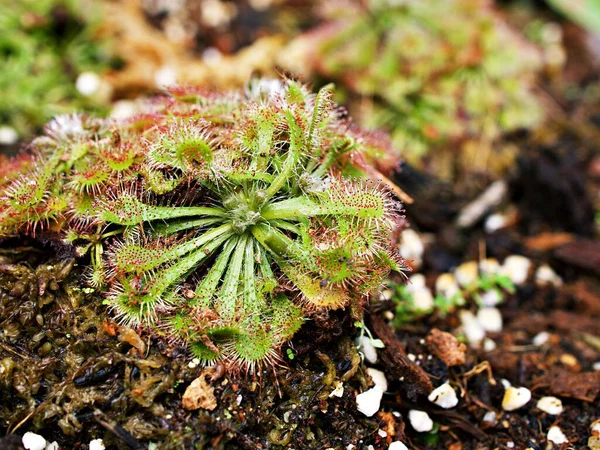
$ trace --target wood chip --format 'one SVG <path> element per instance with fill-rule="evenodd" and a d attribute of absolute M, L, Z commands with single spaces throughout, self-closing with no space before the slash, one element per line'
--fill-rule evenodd
<path fill-rule="evenodd" d="M 215 409 L 217 405 L 217 402 L 214 393 L 214 389 L 211 384 L 207 381 L 207 377 L 212 374 L 212 370 L 204 370 L 186 389 L 182 398 L 182 405 L 184 409 L 190 410 L 205 409 L 211 411 Z"/>
<path fill-rule="evenodd" d="M 466 345 L 458 341 L 455 336 L 447 332 L 442 331 L 436 328 L 433 328 L 428 335 L 426 339 L 428 349 L 440 359 L 448 366 L 454 366 L 464 364 L 466 357 L 465 353 L 467 348 Z"/>

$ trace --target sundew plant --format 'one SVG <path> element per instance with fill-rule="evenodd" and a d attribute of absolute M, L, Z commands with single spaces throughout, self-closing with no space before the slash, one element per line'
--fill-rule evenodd
<path fill-rule="evenodd" d="M 434 146 L 469 137 L 495 138 L 499 133 L 532 126 L 541 120 L 542 110 L 532 88 L 535 72 L 541 68 L 541 58 L 537 49 L 512 30 L 501 20 L 488 0 L 417 0 L 411 1 L 369 0 L 363 2 L 333 2 L 327 5 L 329 21 L 303 38 L 310 54 L 310 64 L 319 75 L 344 87 L 350 96 L 348 101 L 360 104 L 360 122 L 368 127 L 384 127 L 391 133 L 395 147 L 412 155 L 420 155 Z"/>
<path fill-rule="evenodd" d="M 227 94 L 203 94 L 196 89 L 174 88 L 171 96 L 153 100 L 146 113 L 122 122 L 74 115 L 58 117 L 46 127 L 46 134 L 33 142 L 29 152 L 3 165 L 0 188 L 0 236 L 26 235 L 47 240 L 58 239 L 79 255 L 90 255 L 90 282 L 108 292 L 105 300 L 121 323 L 143 326 L 164 337 L 188 346 L 192 353 L 205 362 L 224 361 L 234 368 L 252 371 L 279 358 L 279 349 L 313 313 L 361 304 L 392 270 L 402 270 L 402 262 L 390 237 L 398 222 L 400 207 L 387 189 L 361 175 L 366 171 L 361 152 L 386 151 L 384 146 L 350 125 L 331 102 L 332 92 L 327 88 L 314 95 L 296 83 L 287 80 L 259 82 L 244 91 Z"/>

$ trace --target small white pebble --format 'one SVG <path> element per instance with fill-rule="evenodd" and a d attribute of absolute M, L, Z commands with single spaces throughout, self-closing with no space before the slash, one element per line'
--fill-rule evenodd
<path fill-rule="evenodd" d="M 600 361 L 593 363 L 592 367 L 594 371 L 600 371 Z"/>
<path fill-rule="evenodd" d="M 496 342 L 489 338 L 485 338 L 483 342 L 483 347 L 484 351 L 489 352 L 490 352 L 496 349 L 497 347 Z"/>
<path fill-rule="evenodd" d="M 532 339 L 532 344 L 539 347 L 545 345 L 548 341 L 550 337 L 550 333 L 544 331 L 539 333 Z"/>
<path fill-rule="evenodd" d="M 408 228 L 401 232 L 399 251 L 405 260 L 413 262 L 413 268 L 419 268 L 422 263 L 422 258 L 424 251 L 424 244 L 420 236 L 415 230 Z"/>
<path fill-rule="evenodd" d="M 554 415 L 558 415 L 562 413 L 563 409 L 562 402 L 559 398 L 551 396 L 544 396 L 539 399 L 537 403 L 537 408 L 549 414 Z"/>
<path fill-rule="evenodd" d="M 410 423 L 414 430 L 418 432 L 430 432 L 433 428 L 433 422 L 427 413 L 422 411 L 416 410 L 410 410 L 408 415 Z"/>
<path fill-rule="evenodd" d="M 408 448 L 403 442 L 399 441 L 394 441 L 389 445 L 388 450 L 408 450 Z"/>
<path fill-rule="evenodd" d="M 58 450 L 60 449 L 59 444 L 55 441 L 49 444 L 45 447 L 45 450 Z"/>
<path fill-rule="evenodd" d="M 393 291 L 391 289 L 387 288 L 380 293 L 379 299 L 382 301 L 390 301 L 393 295 Z"/>
<path fill-rule="evenodd" d="M 409 283 L 406 284 L 406 288 L 408 292 L 413 292 L 420 289 L 425 288 L 426 288 L 425 278 L 423 274 L 418 273 L 413 275 L 409 277 Z"/>
<path fill-rule="evenodd" d="M 536 269 L 535 278 L 536 285 L 540 286 L 544 286 L 551 285 L 555 287 L 560 287 L 563 283 L 562 279 L 549 265 L 545 264 Z"/>
<path fill-rule="evenodd" d="M 523 285 L 527 279 L 532 263 L 529 259 L 521 255 L 510 255 L 505 260 L 498 273 L 508 276 L 515 285 Z"/>
<path fill-rule="evenodd" d="M 478 310 L 477 315 L 477 319 L 484 330 L 488 332 L 501 332 L 503 326 L 502 316 L 498 308 L 493 307 L 483 307 Z"/>
<path fill-rule="evenodd" d="M 453 408 L 458 404 L 459 400 L 454 389 L 448 383 L 444 383 L 437 388 L 432 391 L 428 397 L 429 401 L 445 409 Z"/>
<path fill-rule="evenodd" d="M 154 76 L 155 85 L 159 88 L 171 86 L 177 83 L 177 74 L 176 69 L 170 66 L 164 66 L 157 70 Z"/>
<path fill-rule="evenodd" d="M 501 381 L 501 383 L 505 389 L 505 390 L 512 386 L 512 384 L 508 380 L 503 378 L 503 379 L 499 380 Z"/>
<path fill-rule="evenodd" d="M 335 388 L 329 395 L 330 398 L 335 397 L 341 398 L 343 395 L 344 391 L 343 382 L 339 381 L 338 381 Z"/>
<path fill-rule="evenodd" d="M 548 431 L 547 435 L 547 439 L 555 444 L 560 444 L 567 443 L 569 442 L 567 438 L 560 428 L 557 426 L 551 426 Z"/>
<path fill-rule="evenodd" d="M 241 394 L 236 397 L 236 402 L 238 406 L 240 406 L 243 400 L 243 396 Z"/>
<path fill-rule="evenodd" d="M 371 364 L 377 363 L 378 357 L 376 348 L 372 345 L 371 340 L 368 336 L 362 336 L 358 344 L 359 346 L 359 350 L 364 356 L 367 361 Z"/>
<path fill-rule="evenodd" d="M 44 450 L 48 442 L 42 436 L 32 432 L 27 432 L 22 436 L 22 441 L 23 447 L 27 450 Z"/>
<path fill-rule="evenodd" d="M 431 311 L 434 307 L 434 299 L 432 294 L 429 288 L 425 287 L 412 292 L 413 304 L 415 310 L 420 311 Z"/>
<path fill-rule="evenodd" d="M 213 47 L 208 47 L 203 51 L 202 56 L 203 61 L 208 65 L 214 65 L 218 64 L 222 60 L 223 56 L 221 52 L 217 48 Z"/>
<path fill-rule="evenodd" d="M 395 314 L 391 311 L 385 311 L 383 314 L 384 318 L 389 321 L 391 321 L 395 318 Z"/>
<path fill-rule="evenodd" d="M 531 391 L 525 387 L 521 387 L 517 388 L 512 386 L 506 389 L 502 403 L 502 408 L 506 411 L 513 411 L 518 409 L 524 406 L 530 401 L 531 397 Z"/>
<path fill-rule="evenodd" d="M 19 137 L 17 132 L 14 128 L 10 126 L 5 125 L 0 127 L 0 144 L 5 145 L 10 145 L 14 144 L 18 141 Z"/>
<path fill-rule="evenodd" d="M 381 388 L 382 392 L 386 392 L 388 388 L 388 385 L 387 380 L 383 372 L 379 370 L 372 368 L 367 368 L 367 372 L 372 379 L 375 384 L 375 386 Z"/>
<path fill-rule="evenodd" d="M 105 446 L 102 439 L 95 439 L 89 442 L 89 450 L 105 450 Z"/>
<path fill-rule="evenodd" d="M 414 354 L 410 353 L 408 354 L 407 355 L 408 359 L 412 362 L 414 362 L 416 360 L 416 356 Z"/>
<path fill-rule="evenodd" d="M 380 407 L 380 403 L 383 395 L 383 391 L 378 387 L 376 386 L 356 396 L 356 402 L 358 411 L 368 417 L 372 416 L 378 411 Z"/>
<path fill-rule="evenodd" d="M 483 293 L 481 296 L 481 304 L 485 306 L 491 306 L 489 307 L 495 306 L 501 303 L 503 299 L 502 295 L 500 291 L 496 289 L 492 289 Z"/>
<path fill-rule="evenodd" d="M 394 417 L 399 418 L 401 417 L 401 414 L 397 411 L 393 411 L 392 414 Z"/>
<path fill-rule="evenodd" d="M 491 234 L 505 227 L 508 222 L 508 218 L 502 214 L 496 213 L 487 217 L 484 223 L 484 228 L 487 233 Z"/>
<path fill-rule="evenodd" d="M 478 265 L 476 261 L 470 261 L 462 264 L 455 269 L 454 274 L 456 280 L 460 286 L 465 287 L 471 285 L 475 281 L 478 276 Z"/>
<path fill-rule="evenodd" d="M 514 448 L 515 445 L 513 441 L 508 441 L 506 444 L 507 448 L 511 449 Z"/>
<path fill-rule="evenodd" d="M 348 444 L 348 447 L 347 445 L 346 450 L 353 450 L 357 447 L 353 444 Z"/>
<path fill-rule="evenodd" d="M 441 295 L 447 298 L 451 298 L 455 295 L 461 291 L 454 275 L 450 273 L 443 273 L 437 277 L 435 285 L 435 290 L 438 295 Z"/>
<path fill-rule="evenodd" d="M 387 436 L 387 432 L 385 430 L 379 429 L 378 431 L 378 435 L 383 438 L 386 438 Z"/>
<path fill-rule="evenodd" d="M 593 436 L 600 436 L 600 419 L 599 419 L 595 421 L 590 425 L 590 429 Z"/>
<path fill-rule="evenodd" d="M 133 116 L 136 112 L 136 107 L 135 103 L 129 100 L 121 100 L 114 103 L 110 113 L 110 118 L 122 120 Z"/>
<path fill-rule="evenodd" d="M 462 310 L 459 312 L 459 316 L 463 329 L 463 331 L 466 337 L 470 344 L 477 347 L 485 336 L 485 330 L 477 319 L 470 311 L 466 310 Z"/>
<path fill-rule="evenodd" d="M 479 268 L 481 272 L 485 274 L 492 275 L 498 272 L 500 268 L 500 265 L 497 259 L 493 258 L 488 258 L 481 260 L 479 263 Z"/>
<path fill-rule="evenodd" d="M 483 421 L 488 423 L 494 425 L 497 423 L 497 416 L 495 412 L 493 411 L 487 411 L 483 417 Z"/>
<path fill-rule="evenodd" d="M 98 74 L 91 72 L 82 72 L 78 77 L 76 81 L 76 89 L 83 95 L 88 97 L 94 95 L 99 90 L 101 83 L 101 79 Z"/>

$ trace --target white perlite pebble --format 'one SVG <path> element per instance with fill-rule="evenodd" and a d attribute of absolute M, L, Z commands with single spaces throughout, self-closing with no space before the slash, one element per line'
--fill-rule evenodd
<path fill-rule="evenodd" d="M 590 428 L 592 435 L 599 436 L 600 436 L 600 419 L 599 419 L 595 421 L 590 425 Z"/>
<path fill-rule="evenodd" d="M 527 279 L 530 268 L 532 264 L 528 258 L 520 255 L 510 255 L 505 260 L 499 271 L 500 274 L 508 276 L 515 285 L 522 285 Z"/>
<path fill-rule="evenodd" d="M 136 107 L 135 103 L 129 100 L 122 100 L 115 102 L 111 110 L 110 114 L 110 118 L 117 119 L 126 119 L 132 116 L 136 113 Z"/>
<path fill-rule="evenodd" d="M 418 290 L 412 293 L 413 300 L 413 304 L 414 308 L 418 311 L 429 311 L 433 309 L 434 305 L 434 299 L 432 294 L 430 290 L 426 287 Z"/>
<path fill-rule="evenodd" d="M 416 410 L 410 410 L 408 415 L 410 423 L 414 430 L 418 432 L 430 432 L 433 428 L 433 422 L 427 413 L 422 411 Z"/>
<path fill-rule="evenodd" d="M 383 392 L 380 387 L 376 386 L 356 396 L 357 409 L 363 414 L 368 417 L 372 416 L 379 410 Z"/>
<path fill-rule="evenodd" d="M 562 401 L 558 398 L 551 396 L 544 396 L 538 400 L 537 404 L 537 408 L 549 414 L 553 415 L 557 415 L 561 414 L 563 410 Z"/>
<path fill-rule="evenodd" d="M 491 275 L 495 274 L 499 271 L 500 267 L 499 261 L 494 258 L 486 258 L 488 259 L 484 259 L 479 262 L 479 267 L 480 271 L 484 274 Z"/>
<path fill-rule="evenodd" d="M 488 332 L 501 332 L 503 325 L 502 316 L 500 312 L 497 308 L 493 307 L 483 307 L 478 310 L 477 315 L 477 319 L 484 330 Z"/>
<path fill-rule="evenodd" d="M 419 273 L 412 275 L 409 279 L 409 283 L 407 283 L 406 287 L 407 291 L 412 292 L 426 287 L 425 278 L 423 274 L 417 274 Z"/>
<path fill-rule="evenodd" d="M 461 291 L 456 280 L 453 274 L 449 273 L 443 273 L 436 278 L 435 289 L 436 293 L 443 296 L 447 298 L 451 298 L 455 295 Z"/>
<path fill-rule="evenodd" d="M 408 448 L 403 442 L 399 441 L 394 441 L 389 445 L 388 450 L 408 450 Z"/>
<path fill-rule="evenodd" d="M 101 83 L 101 79 L 96 73 L 90 72 L 84 72 L 79 75 L 76 81 L 76 88 L 82 95 L 87 96 L 91 96 L 95 94 L 99 90 Z"/>
<path fill-rule="evenodd" d="M 22 441 L 23 447 L 27 450 L 44 450 L 48 442 L 42 436 L 35 433 L 30 432 L 26 432 L 22 437 Z"/>
<path fill-rule="evenodd" d="M 551 426 L 547 434 L 547 439 L 555 444 L 560 444 L 567 443 L 569 442 L 567 438 L 560 428 L 557 426 Z"/>
<path fill-rule="evenodd" d="M 532 344 L 536 346 L 542 346 L 547 343 L 550 337 L 550 333 L 544 331 L 539 333 L 532 339 Z"/>
<path fill-rule="evenodd" d="M 367 368 L 367 372 L 374 382 L 376 387 L 381 388 L 382 392 L 386 392 L 388 388 L 387 380 L 383 372 L 379 370 L 372 368 Z"/>
<path fill-rule="evenodd" d="M 594 371 L 600 371 L 600 361 L 593 363 L 592 367 Z"/>
<path fill-rule="evenodd" d="M 461 310 L 459 313 L 459 317 L 461 322 L 464 334 L 469 342 L 474 345 L 478 345 L 485 336 L 485 331 L 477 319 L 470 311 L 466 310 Z"/>
<path fill-rule="evenodd" d="M 408 261 L 412 261 L 416 268 L 420 267 L 422 263 L 422 258 L 424 251 L 424 245 L 421 238 L 417 232 L 409 228 L 404 230 L 401 234 L 399 250 L 404 259 Z"/>
<path fill-rule="evenodd" d="M 478 265 L 476 261 L 470 261 L 462 264 L 455 269 L 454 274 L 457 281 L 460 286 L 465 287 L 471 285 L 476 279 L 478 275 Z"/>
<path fill-rule="evenodd" d="M 432 391 L 428 397 L 428 400 L 437 405 L 445 409 L 453 408 L 458 404 L 459 400 L 454 389 L 447 383 L 440 386 Z"/>
<path fill-rule="evenodd" d="M 7 126 L 0 126 L 0 144 L 5 145 L 10 145 L 14 144 L 18 141 L 19 137 L 17 131 L 13 127 Z"/>
<path fill-rule="evenodd" d="M 493 289 L 485 292 L 481 295 L 481 301 L 482 305 L 487 306 L 496 306 L 503 301 L 502 295 L 499 290 Z"/>
<path fill-rule="evenodd" d="M 337 383 L 335 388 L 329 395 L 330 398 L 335 397 L 341 398 L 343 395 L 344 391 L 343 382 L 339 381 Z"/>
<path fill-rule="evenodd" d="M 483 418 L 483 421 L 488 423 L 494 425 L 497 423 L 497 416 L 495 412 L 493 411 L 490 411 L 486 412 Z"/>
<path fill-rule="evenodd" d="M 154 76 L 155 85 L 159 88 L 167 87 L 173 85 L 177 83 L 177 73 L 174 67 L 168 66 L 164 66 L 157 70 Z"/>
<path fill-rule="evenodd" d="M 493 340 L 489 338 L 485 338 L 483 342 L 483 347 L 484 351 L 489 352 L 490 352 L 496 349 L 497 347 L 496 343 Z"/>
<path fill-rule="evenodd" d="M 495 213 L 487 217 L 484 224 L 484 228 L 487 233 L 491 234 L 503 228 L 507 225 L 508 221 L 508 217 L 502 214 Z"/>
<path fill-rule="evenodd" d="M 531 394 L 530 390 L 524 387 L 517 388 L 513 387 L 508 387 L 510 388 L 506 389 L 502 403 L 502 408 L 506 411 L 513 411 L 518 409 L 522 407 L 529 402 L 531 398 Z"/>
<path fill-rule="evenodd" d="M 541 266 L 536 270 L 535 277 L 535 281 L 538 286 L 544 286 L 551 285 L 555 287 L 560 287 L 563 283 L 562 279 L 550 266 L 545 264 Z"/>
<path fill-rule="evenodd" d="M 359 343 L 359 350 L 364 356 L 367 361 L 371 364 L 375 364 L 378 359 L 376 348 L 372 345 L 371 340 L 368 336 L 361 336 Z"/>
<path fill-rule="evenodd" d="M 60 448 L 57 442 L 55 441 L 49 444 L 45 447 L 45 450 L 59 450 Z"/>
<path fill-rule="evenodd" d="M 102 439 L 95 439 L 89 442 L 89 450 L 105 450 L 105 446 Z"/>

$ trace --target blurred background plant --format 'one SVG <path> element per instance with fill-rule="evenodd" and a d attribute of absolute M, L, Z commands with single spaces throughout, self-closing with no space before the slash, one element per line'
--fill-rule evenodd
<path fill-rule="evenodd" d="M 22 0 L 24 1 L 3 1 L 0 17 L 0 52 L 3 56 L 3 66 L 0 72 L 0 124 L 3 128 L 3 143 L 8 144 L 21 138 L 30 136 L 55 115 L 80 110 L 103 110 L 109 97 L 94 90 L 97 95 L 90 95 L 90 83 L 100 85 L 100 80 L 95 74 L 101 73 L 116 62 L 112 55 L 109 41 L 97 39 L 98 23 L 98 9 L 95 2 L 74 0 Z"/>

